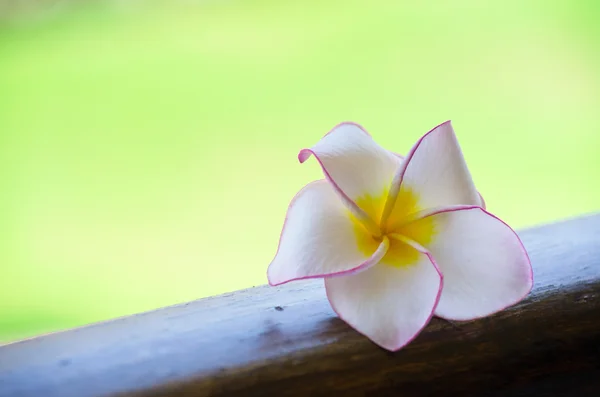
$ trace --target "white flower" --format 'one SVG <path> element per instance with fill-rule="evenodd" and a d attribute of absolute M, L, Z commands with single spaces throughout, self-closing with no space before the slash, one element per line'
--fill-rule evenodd
<path fill-rule="evenodd" d="M 290 203 L 276 256 L 268 268 L 269 284 L 276 285 L 299 279 L 324 278 L 327 296 L 333 309 L 344 321 L 382 347 L 394 352 L 413 340 L 434 315 L 451 320 L 467 320 L 490 315 L 518 302 L 531 291 L 533 280 L 531 265 L 525 249 L 516 233 L 505 223 L 485 210 L 483 200 L 475 188 L 450 122 L 445 122 L 424 135 L 404 158 L 382 148 L 357 124 L 342 122 L 311 148 L 300 151 L 298 157 L 301 163 L 313 155 L 321 165 L 326 179 L 313 182 L 304 187 Z"/>

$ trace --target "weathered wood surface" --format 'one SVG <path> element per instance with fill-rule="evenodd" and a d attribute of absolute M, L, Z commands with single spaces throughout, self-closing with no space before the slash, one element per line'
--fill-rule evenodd
<path fill-rule="evenodd" d="M 467 323 L 452 324 L 435 319 L 413 343 L 395 354 L 382 350 L 344 324 L 330 309 L 320 281 L 289 284 L 280 288 L 259 287 L 29 340 L 0 347 L 0 396 L 93 397 L 116 395 L 139 396 L 450 396 L 574 396 L 600 396 L 600 218 L 598 214 L 522 231 L 521 236 L 531 255 L 535 274 L 535 286 L 531 295 L 519 305 L 491 317 Z"/>

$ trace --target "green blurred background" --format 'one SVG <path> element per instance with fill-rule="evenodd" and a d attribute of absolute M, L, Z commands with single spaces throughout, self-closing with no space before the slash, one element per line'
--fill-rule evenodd
<path fill-rule="evenodd" d="M 300 148 L 312 145 L 337 122 L 351 120 L 362 123 L 385 148 L 405 153 L 421 135 L 442 121 L 452 119 L 474 178 L 490 209 L 518 228 L 599 210 L 600 130 L 596 115 L 600 106 L 600 3 L 589 1 L 363 1 L 222 0 L 198 2 L 91 2 L 75 7 L 66 2 L 19 12 L 5 11 L 0 27 L 0 341 L 8 341 L 265 283 L 265 270 L 275 251 L 288 202 L 305 183 L 321 176 L 315 161 L 300 167 L 295 156 Z"/>

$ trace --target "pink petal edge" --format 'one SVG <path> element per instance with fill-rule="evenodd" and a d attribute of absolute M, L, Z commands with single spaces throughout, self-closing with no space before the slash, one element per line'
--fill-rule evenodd
<path fill-rule="evenodd" d="M 335 312 L 338 317 L 357 332 L 382 348 L 389 351 L 396 352 L 411 343 L 422 331 L 430 322 L 434 315 L 435 310 L 440 300 L 443 287 L 443 276 L 433 257 L 428 251 L 424 250 L 417 246 L 412 245 L 416 250 L 427 256 L 440 278 L 440 284 L 434 304 L 428 317 L 421 328 L 410 338 L 408 338 L 406 342 L 400 343 L 392 349 L 382 346 L 371 340 L 368 336 L 351 326 L 337 310 L 332 302 L 326 289 L 327 298 L 333 311 Z"/>
<path fill-rule="evenodd" d="M 333 277 L 354 274 L 367 269 L 376 264 L 381 260 L 387 251 L 387 247 L 386 249 L 382 243 L 368 260 L 364 262 L 352 269 L 330 274 L 323 274 L 301 277 L 294 278 L 278 283 L 272 283 L 272 282 L 269 276 L 269 269 L 274 260 L 269 265 L 267 269 L 267 279 L 270 286 L 277 286 L 285 284 L 289 282 L 294 281 L 327 277 Z M 280 233 L 280 236 L 276 253 L 274 257 L 275 259 L 279 252 L 282 238 L 288 221 L 288 217 L 287 215 L 302 191 L 308 186 L 323 181 L 323 180 L 311 181 L 293 197 L 286 211 L 286 215 L 282 229 Z"/>
<path fill-rule="evenodd" d="M 406 171 L 410 162 L 416 151 L 421 144 L 424 139 L 430 134 L 439 128 L 451 122 L 451 120 L 447 120 L 433 128 L 421 137 L 413 146 L 405 157 L 405 161 L 404 161 L 394 177 L 390 191 L 390 196 L 394 190 L 397 196 L 397 191 L 399 191 L 402 182 Z"/>
<path fill-rule="evenodd" d="M 350 121 L 343 121 L 334 126 L 331 130 L 324 135 L 325 137 L 343 125 L 352 125 L 357 127 L 368 136 L 372 135 L 360 124 L 356 122 Z"/>
<path fill-rule="evenodd" d="M 480 206 L 470 205 L 466 205 L 462 206 L 454 206 L 435 209 L 418 218 L 418 219 L 422 219 L 442 213 L 477 209 L 497 220 L 506 226 L 515 236 L 521 247 L 522 252 L 525 256 L 527 260 L 529 275 L 528 279 L 529 283 L 529 287 L 527 291 L 523 296 L 511 303 L 496 311 L 483 316 L 474 317 L 466 319 L 457 319 L 438 316 L 447 320 L 458 321 L 470 321 L 491 316 L 504 310 L 518 303 L 528 296 L 533 288 L 534 276 L 530 258 L 526 249 L 521 239 L 514 229 L 501 219 Z"/>
<path fill-rule="evenodd" d="M 346 206 L 358 219 L 364 219 L 370 217 L 345 193 L 333 179 L 326 168 L 318 155 L 311 149 L 302 149 L 298 155 L 298 159 L 301 164 L 305 162 L 311 155 L 315 157 L 325 175 L 326 179 L 333 187 L 342 201 Z"/>
<path fill-rule="evenodd" d="M 398 195 L 408 166 L 416 151 L 426 137 L 434 131 L 443 126 L 451 122 L 451 120 L 447 120 L 433 128 L 421 137 L 413 146 L 404 158 L 392 180 L 384 208 L 383 217 L 386 220 L 393 209 L 393 203 L 395 203 Z"/>
<path fill-rule="evenodd" d="M 406 165 L 398 170 L 399 176 L 398 186 L 400 186 L 404 177 L 404 175 L 412 158 L 424 139 L 429 135 L 439 128 L 447 124 L 451 123 L 451 120 L 447 120 L 433 128 L 421 137 L 413 146 L 409 152 L 406 157 L 406 161 L 403 163 Z"/>
<path fill-rule="evenodd" d="M 301 150 L 300 150 L 297 156 L 299 162 L 302 164 L 312 156 L 314 156 L 325 175 L 326 179 L 333 187 L 342 201 L 351 212 L 360 220 L 369 220 L 371 223 L 376 222 L 350 198 L 339 186 L 332 177 L 319 156 L 311 149 L 306 148 Z M 325 136 L 330 134 L 342 125 L 352 125 L 357 127 L 368 136 L 372 137 L 360 124 L 353 122 L 343 122 L 338 124 L 328 132 Z"/>
<path fill-rule="evenodd" d="M 382 242 L 378 247 L 374 254 L 368 259 L 366 261 L 351 269 L 338 272 L 334 273 L 313 275 L 293 278 L 279 283 L 272 283 L 269 278 L 269 274 L 267 269 L 267 278 L 270 286 L 277 286 L 286 284 L 293 281 L 297 281 L 320 278 L 326 278 L 337 277 L 356 274 L 365 270 L 377 264 L 384 257 L 388 249 Z"/>

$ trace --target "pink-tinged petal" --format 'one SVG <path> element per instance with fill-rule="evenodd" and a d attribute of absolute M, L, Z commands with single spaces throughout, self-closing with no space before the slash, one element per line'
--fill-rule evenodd
<path fill-rule="evenodd" d="M 433 221 L 435 232 L 434 237 L 429 243 L 424 244 L 434 257 L 444 277 L 444 286 L 440 300 L 436 310 L 436 315 L 451 320 L 468 320 L 490 315 L 517 303 L 529 293 L 533 284 L 532 267 L 527 253 L 517 234 L 504 222 L 479 207 L 471 206 L 440 209 L 428 216 L 429 221 Z"/>
<path fill-rule="evenodd" d="M 414 192 L 419 197 L 419 207 L 426 208 L 455 205 L 481 205 L 481 198 L 474 185 L 450 121 L 438 126 L 423 136 L 410 151 L 402 165 L 395 174 L 384 213 L 386 219 L 392 211 L 397 195 L 401 188 Z"/>
<path fill-rule="evenodd" d="M 442 278 L 429 253 L 419 252 L 417 260 L 413 263 L 393 265 L 381 263 L 357 274 L 334 278 L 325 278 L 325 285 L 328 298 L 335 313 L 352 327 L 378 345 L 390 351 L 397 351 L 414 339 L 429 322 L 439 299 L 442 288 Z"/>
<path fill-rule="evenodd" d="M 368 195 L 375 197 L 379 196 L 388 189 L 395 173 L 401 161 L 401 157 L 379 146 L 363 128 L 356 124 L 347 122 L 339 124 L 310 149 L 303 149 L 298 156 L 300 163 L 305 161 L 313 154 L 322 167 L 326 177 L 334 186 L 341 195 L 354 202 L 361 197 Z"/>
<path fill-rule="evenodd" d="M 340 201 L 332 186 L 324 179 L 307 184 L 293 199 L 288 209 L 277 252 L 267 271 L 269 284 L 276 285 L 299 279 L 348 274 L 360 271 L 378 262 L 385 254 L 389 245 L 387 241 L 382 242 L 372 253 L 366 254 L 357 247 L 356 229 L 349 212 Z"/>

